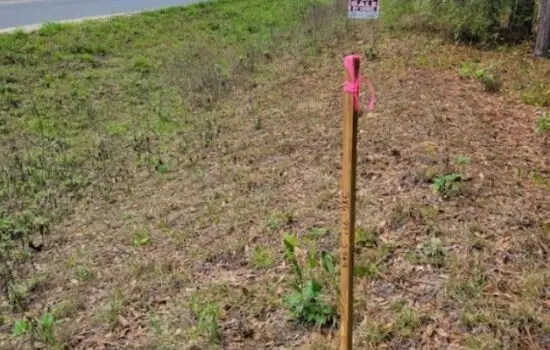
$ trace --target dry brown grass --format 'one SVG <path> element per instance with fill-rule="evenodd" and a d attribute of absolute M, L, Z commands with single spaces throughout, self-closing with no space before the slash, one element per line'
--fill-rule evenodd
<path fill-rule="evenodd" d="M 220 131 L 208 144 L 163 177 L 138 174 L 129 180 L 130 192 L 116 192 L 116 201 L 106 202 L 98 198 L 79 203 L 71 217 L 55 228 L 54 241 L 60 244 L 35 256 L 31 263 L 38 267 L 28 278 L 38 282 L 38 292 L 28 294 L 26 301 L 31 314 L 50 309 L 65 322 L 56 329 L 59 343 L 71 348 L 127 348 L 328 349 L 336 346 L 337 334 L 291 323 L 280 301 L 290 278 L 289 264 L 284 262 L 281 241 L 283 232 L 295 232 L 300 238 L 337 253 L 339 201 L 342 54 L 371 46 L 372 27 L 353 28 L 354 35 L 344 39 L 341 26 L 334 31 L 321 32 L 314 52 L 305 52 L 298 36 L 293 50 L 273 50 L 272 57 L 246 73 L 253 84 L 238 85 L 207 109 L 196 109 L 194 117 L 220 121 Z M 511 86 L 516 83 L 517 66 L 505 66 L 503 94 L 487 94 L 477 82 L 459 77 L 458 68 L 467 58 L 480 57 L 482 62 L 529 62 L 539 70 L 550 70 L 548 62 L 529 60 L 515 50 L 505 53 L 481 52 L 411 35 L 406 39 L 378 31 L 375 48 L 378 58 L 364 64 L 379 97 L 376 113 L 363 116 L 359 123 L 357 224 L 374 243 L 357 245 L 357 265 L 368 271 L 356 279 L 355 338 L 356 348 L 403 348 L 542 349 L 550 347 L 550 289 L 548 272 L 550 201 L 548 182 L 532 180 L 535 172 L 547 181 L 550 168 L 547 144 L 532 131 L 538 109 L 522 104 Z M 458 195 L 444 200 L 430 188 L 434 177 L 458 171 L 466 178 Z M 328 235 L 306 238 L 312 228 L 325 228 Z M 471 157 L 471 164 L 454 164 L 458 155 Z M 4 339 L 4 348 L 25 344 Z M 2 330 L 7 332 L 11 325 L 6 317 Z"/>

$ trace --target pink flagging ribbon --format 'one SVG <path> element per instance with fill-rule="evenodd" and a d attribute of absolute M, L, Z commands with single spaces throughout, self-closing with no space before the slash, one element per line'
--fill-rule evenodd
<path fill-rule="evenodd" d="M 344 90 L 345 92 L 353 94 L 353 107 L 355 112 L 359 112 L 360 109 L 359 100 L 360 85 L 362 78 L 368 86 L 370 95 L 368 101 L 368 108 L 371 112 L 374 108 L 375 100 L 375 93 L 374 89 L 372 85 L 365 75 L 363 78 L 359 70 L 355 76 L 355 70 L 354 63 L 357 59 L 360 63 L 361 57 L 358 55 L 349 55 L 344 58 L 344 66 L 349 76 L 352 80 L 347 80 L 344 84 Z"/>

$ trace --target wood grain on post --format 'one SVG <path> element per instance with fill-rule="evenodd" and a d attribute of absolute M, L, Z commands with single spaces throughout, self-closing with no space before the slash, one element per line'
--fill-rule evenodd
<path fill-rule="evenodd" d="M 535 44 L 534 53 L 535 56 L 539 56 L 546 57 L 550 56 L 550 0 L 542 0 L 540 11 L 540 15 L 539 26 Z"/>
<path fill-rule="evenodd" d="M 341 197 L 342 215 L 341 231 L 340 292 L 340 350 L 352 350 L 353 319 L 353 276 L 354 258 L 353 254 L 355 234 L 355 195 L 356 173 L 357 129 L 358 112 L 354 111 L 353 100 L 353 93 L 345 92 L 344 97 L 343 134 L 342 182 L 342 193 Z M 358 75 L 360 62 L 358 58 L 354 61 L 355 77 L 351 77 L 346 71 L 346 81 L 354 81 Z"/>

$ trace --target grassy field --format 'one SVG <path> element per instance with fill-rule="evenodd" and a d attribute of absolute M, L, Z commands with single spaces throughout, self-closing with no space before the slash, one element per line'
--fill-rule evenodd
<path fill-rule="evenodd" d="M 223 0 L 182 9 L 176 8 L 104 21 L 45 26 L 37 32 L 0 35 L 0 255 L 0 349 L 44 347 L 51 348 L 235 349 L 239 348 L 332 349 L 337 343 L 337 305 L 342 56 L 355 50 L 366 58 L 366 71 L 378 94 L 377 111 L 361 118 L 358 156 L 355 339 L 356 348 L 542 349 L 550 347 L 550 281 L 548 259 L 550 240 L 550 62 L 531 58 L 529 46 L 501 47 L 491 50 L 447 44 L 439 38 L 368 23 L 347 23 L 343 7 L 321 0 Z"/>

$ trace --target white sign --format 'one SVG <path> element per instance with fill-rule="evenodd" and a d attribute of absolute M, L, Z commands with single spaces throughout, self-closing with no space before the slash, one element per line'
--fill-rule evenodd
<path fill-rule="evenodd" d="M 348 17 L 354 19 L 377 19 L 379 14 L 379 0 L 348 0 Z"/>

